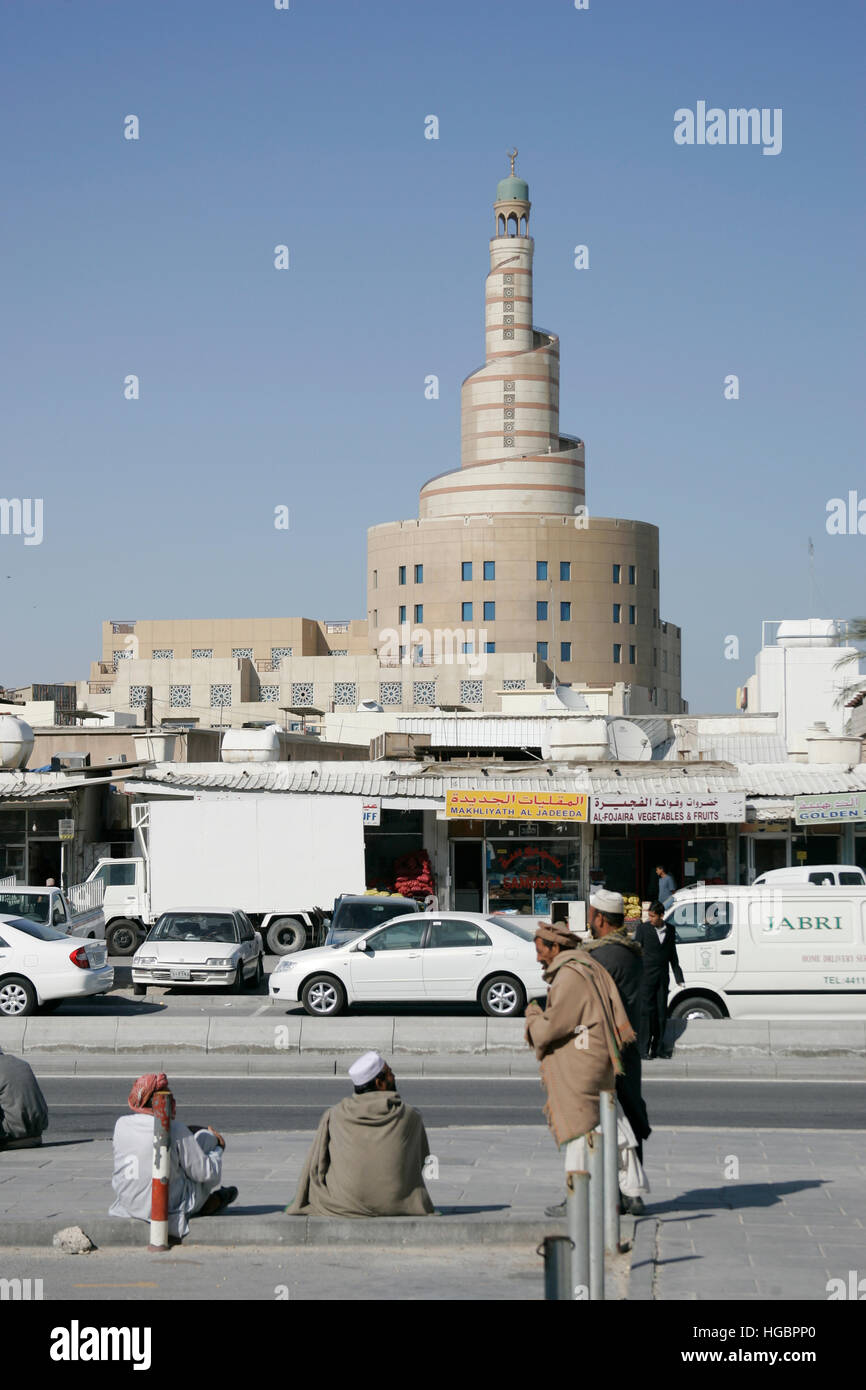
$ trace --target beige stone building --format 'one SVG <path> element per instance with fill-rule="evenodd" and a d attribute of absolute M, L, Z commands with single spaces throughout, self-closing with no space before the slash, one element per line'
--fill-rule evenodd
<path fill-rule="evenodd" d="M 293 710 L 344 711 L 370 700 L 393 712 L 450 705 L 479 710 L 500 709 L 503 695 L 561 683 L 599 691 L 609 710 L 621 707 L 635 714 L 682 712 L 679 627 L 661 619 L 658 529 L 645 521 L 590 516 L 586 507 L 584 442 L 561 432 L 559 422 L 559 339 L 534 327 L 529 189 L 513 172 L 498 184 L 485 297 L 485 363 L 463 382 L 461 466 L 422 485 L 418 518 L 377 524 L 368 531 L 367 618 L 330 623 L 306 618 L 114 621 L 103 623 L 102 655 L 79 690 L 79 703 L 93 709 L 130 710 L 205 724 L 231 724 L 271 718 L 288 725 Z"/>

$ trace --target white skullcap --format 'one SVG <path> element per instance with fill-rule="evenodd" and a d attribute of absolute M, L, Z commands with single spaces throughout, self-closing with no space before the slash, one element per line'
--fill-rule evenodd
<path fill-rule="evenodd" d="M 348 1075 L 355 1086 L 363 1086 L 371 1081 L 380 1074 L 387 1064 L 379 1053 L 371 1050 L 359 1057 L 348 1069 Z"/>
<path fill-rule="evenodd" d="M 590 895 L 590 904 L 602 913 L 619 914 L 624 914 L 624 903 L 622 893 L 600 888 Z"/>

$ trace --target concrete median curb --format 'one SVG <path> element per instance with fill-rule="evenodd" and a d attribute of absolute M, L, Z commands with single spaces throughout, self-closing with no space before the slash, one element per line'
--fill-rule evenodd
<path fill-rule="evenodd" d="M 524 1022 L 519 1019 L 365 1016 L 325 1020 L 273 1012 L 255 1018 L 175 1017 L 159 1014 L 136 1018 L 100 1017 L 0 1019 L 0 1046 L 24 1056 L 47 1058 L 56 1053 L 73 1053 L 78 1056 L 172 1056 L 182 1054 L 225 1059 L 241 1056 L 302 1061 L 314 1071 L 322 1059 L 326 1069 L 373 1046 L 387 1055 L 413 1060 L 452 1058 L 456 1062 L 498 1061 L 509 1069 L 520 1059 L 531 1069 L 535 1064 L 524 1042 Z M 833 1022 L 810 1019 L 801 1021 L 695 1020 L 673 1023 L 675 1061 L 707 1057 L 760 1061 L 772 1058 L 866 1058 L 866 1020 Z"/>
<path fill-rule="evenodd" d="M 240 1210 L 231 1215 L 192 1220 L 190 1233 L 179 1248 L 280 1246 L 297 1247 L 373 1246 L 378 1247 L 451 1247 L 462 1244 L 537 1245 L 547 1234 L 564 1234 L 565 1222 L 542 1218 L 536 1219 L 491 1217 L 480 1213 L 469 1216 L 452 1212 L 425 1217 L 370 1218 L 349 1220 L 284 1216 L 280 1213 L 246 1216 Z M 149 1228 L 148 1224 L 105 1217 L 78 1222 L 97 1248 L 139 1249 L 146 1254 Z M 0 1219 L 0 1248 L 51 1248 L 55 1233 L 70 1222 L 65 1219 Z"/>

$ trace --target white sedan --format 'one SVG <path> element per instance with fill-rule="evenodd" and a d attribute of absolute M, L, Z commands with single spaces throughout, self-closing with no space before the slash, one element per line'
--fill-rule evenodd
<path fill-rule="evenodd" d="M 112 989 L 115 970 L 106 964 L 106 948 L 104 942 L 78 941 L 48 925 L 17 916 L 0 913 L 0 1017 L 15 1017 L 32 1014 L 39 1005 L 49 1005 L 64 999 L 104 993 Z"/>
<path fill-rule="evenodd" d="M 201 909 L 168 911 L 162 914 L 132 959 L 132 976 L 135 994 L 145 994 L 148 986 L 181 984 L 204 987 L 212 986 L 233 988 L 239 991 L 248 983 L 258 986 L 263 978 L 262 944 L 260 937 L 242 910 Z"/>
<path fill-rule="evenodd" d="M 488 1016 L 509 1017 L 522 1014 L 527 999 L 543 997 L 548 992 L 536 956 L 532 931 L 517 917 L 448 912 L 402 916 L 345 944 L 310 950 L 281 959 L 269 978 L 269 996 L 273 1002 L 301 1002 L 309 1015 L 333 1016 L 355 1002 L 441 1002 L 477 1001 Z"/>

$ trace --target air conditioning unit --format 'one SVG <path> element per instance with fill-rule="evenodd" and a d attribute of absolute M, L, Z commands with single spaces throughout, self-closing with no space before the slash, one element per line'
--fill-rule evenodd
<path fill-rule="evenodd" d="M 370 741 L 370 757 L 372 761 L 385 760 L 411 759 L 420 756 L 422 751 L 430 748 L 431 738 L 430 734 L 415 734 L 390 731 L 378 735 Z"/>
<path fill-rule="evenodd" d="M 91 762 L 90 753 L 80 752 L 61 752 L 51 756 L 50 766 L 52 771 L 79 769 L 89 767 Z"/>

